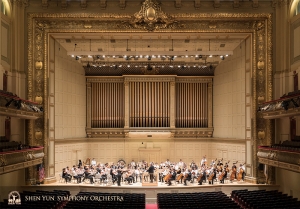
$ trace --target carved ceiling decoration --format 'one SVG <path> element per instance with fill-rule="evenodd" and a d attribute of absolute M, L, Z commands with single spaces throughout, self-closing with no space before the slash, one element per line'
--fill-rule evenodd
<path fill-rule="evenodd" d="M 177 29 L 185 27 L 183 26 L 185 25 L 181 24 L 170 15 L 163 12 L 159 4 L 156 0 L 145 0 L 142 5 L 141 10 L 133 15 L 129 21 L 123 21 L 121 26 L 129 29 L 130 28 L 143 29 L 149 31 L 153 31 L 159 29 Z"/>

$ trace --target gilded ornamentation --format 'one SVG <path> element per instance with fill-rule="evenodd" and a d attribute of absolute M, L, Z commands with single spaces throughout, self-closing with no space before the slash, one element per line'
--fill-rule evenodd
<path fill-rule="evenodd" d="M 251 126 L 253 142 L 253 157 L 254 163 L 252 167 L 254 177 L 257 177 L 257 157 L 256 155 L 257 147 L 260 143 L 267 144 L 271 142 L 272 130 L 272 122 L 263 120 L 260 120 L 256 112 L 259 97 L 264 98 L 266 102 L 272 99 L 272 15 L 264 13 L 251 14 L 249 13 L 194 13 L 189 14 L 183 13 L 179 13 L 173 16 L 167 15 L 159 10 L 152 7 L 149 11 L 147 16 L 143 13 L 137 12 L 137 17 L 127 14 L 103 14 L 84 13 L 76 14 L 68 13 L 64 14 L 60 13 L 28 13 L 28 68 L 27 72 L 28 84 L 28 99 L 32 100 L 37 96 L 43 96 L 44 118 L 33 121 L 31 120 L 27 122 L 28 135 L 27 140 L 30 145 L 35 145 L 41 142 L 34 139 L 36 131 L 41 131 L 48 134 L 48 111 L 47 107 L 48 101 L 48 84 L 47 77 L 48 49 L 48 33 L 81 33 L 114 32 L 118 33 L 123 32 L 144 32 L 145 30 L 153 33 L 160 32 L 190 32 L 207 33 L 211 32 L 216 33 L 247 33 L 252 34 L 253 38 L 252 46 L 253 50 L 252 59 L 252 99 L 253 121 Z M 44 160 L 46 177 L 50 175 L 48 172 L 48 143 L 47 134 L 43 134 L 42 143 L 45 148 L 45 155 Z M 265 130 L 265 139 L 258 141 L 258 130 Z M 40 70 L 35 70 L 35 63 L 36 61 L 41 61 L 44 67 Z M 264 61 L 264 69 L 258 69 L 258 61 Z M 34 171 L 29 169 L 27 175 L 34 176 Z M 158 19 L 158 13 L 166 15 Z M 142 22 L 133 22 L 139 18 Z M 144 22 L 147 17 L 148 23 Z M 92 27 L 84 27 L 88 25 Z M 123 22 L 126 24 L 119 24 Z"/>
<path fill-rule="evenodd" d="M 43 63 L 41 61 L 37 61 L 35 64 L 35 67 L 37 70 L 41 70 L 43 66 Z"/>
<path fill-rule="evenodd" d="M 35 98 L 35 102 L 39 103 L 37 104 L 42 104 L 43 102 L 43 97 L 41 96 L 36 96 Z"/>
<path fill-rule="evenodd" d="M 7 163 L 5 155 L 0 155 L 0 166 L 5 166 Z"/>
<path fill-rule="evenodd" d="M 174 18 L 167 14 L 162 11 L 160 6 L 156 0 L 145 0 L 142 5 L 141 10 L 133 15 L 130 21 L 124 21 L 121 25 L 126 27 L 124 28 L 134 28 L 143 29 L 149 31 L 153 31 L 159 29 L 175 29 L 184 27 L 177 22 Z"/>

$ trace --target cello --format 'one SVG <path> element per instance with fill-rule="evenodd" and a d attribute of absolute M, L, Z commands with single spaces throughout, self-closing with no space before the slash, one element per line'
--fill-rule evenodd
<path fill-rule="evenodd" d="M 240 168 L 240 170 L 237 176 L 237 180 L 240 181 L 241 180 L 243 175 L 244 169 Z M 242 166 L 246 164 L 244 162 L 244 164 Z"/>
<path fill-rule="evenodd" d="M 225 174 L 225 173 L 229 171 L 227 166 L 226 168 L 224 168 L 222 173 L 219 175 L 218 179 L 221 180 L 222 180 Z M 227 164 L 231 161 L 229 161 L 225 164 Z"/>

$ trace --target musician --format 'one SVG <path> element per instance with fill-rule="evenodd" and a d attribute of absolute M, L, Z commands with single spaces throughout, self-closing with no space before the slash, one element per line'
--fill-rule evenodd
<path fill-rule="evenodd" d="M 78 168 L 80 168 L 82 166 L 82 162 L 79 158 Z"/>
<path fill-rule="evenodd" d="M 210 175 L 213 175 L 212 179 L 209 181 L 210 182 L 208 183 L 213 185 L 214 181 L 216 178 L 216 169 L 213 167 L 211 170 Z"/>
<path fill-rule="evenodd" d="M 141 183 L 142 181 L 142 177 L 139 169 L 136 167 L 135 172 L 134 170 L 136 181 L 136 183 L 139 177 L 140 181 Z"/>
<path fill-rule="evenodd" d="M 207 162 L 206 157 L 207 156 L 203 156 L 202 161 L 201 159 L 200 165 L 202 166 L 206 165 Z"/>
<path fill-rule="evenodd" d="M 72 175 L 74 179 L 76 179 L 78 184 L 81 183 L 81 176 L 78 175 L 76 167 L 72 169 Z"/>
<path fill-rule="evenodd" d="M 199 174 L 199 175 L 203 175 L 202 176 L 198 182 L 198 185 L 202 185 L 203 181 L 207 180 L 206 179 L 206 174 L 205 169 L 202 169 L 200 173 Z"/>
<path fill-rule="evenodd" d="M 227 164 L 227 168 L 225 164 L 223 171 L 221 175 L 223 175 L 221 179 L 220 178 L 220 183 L 224 184 L 225 177 L 226 179 L 227 177 L 227 169 L 228 165 Z"/>
<path fill-rule="evenodd" d="M 153 183 L 154 173 L 154 167 L 152 162 L 151 161 L 150 166 L 147 171 L 148 173 L 149 171 L 150 179 L 150 183 Z"/>
<path fill-rule="evenodd" d="M 179 168 L 183 168 L 184 167 L 184 163 L 181 158 L 179 162 L 178 161 L 178 166 Z"/>
<path fill-rule="evenodd" d="M 232 172 L 233 172 L 237 170 L 236 163 L 233 163 L 232 168 Z M 234 174 L 234 179 L 238 178 L 236 176 L 236 172 Z M 232 181 L 231 180 L 231 182 L 232 182 Z"/>
<path fill-rule="evenodd" d="M 183 180 L 183 179 L 186 173 L 187 173 L 187 169 L 183 169 L 183 170 L 179 172 L 182 173 L 182 176 L 178 178 L 180 179 L 177 179 L 178 184 L 180 180 L 181 185 Z"/>
<path fill-rule="evenodd" d="M 118 186 L 121 186 L 121 179 L 123 171 L 122 172 L 122 168 L 120 165 L 117 170 L 117 182 Z"/>
<path fill-rule="evenodd" d="M 165 162 L 165 166 L 167 166 L 171 164 L 171 163 L 168 158 Z"/>
<path fill-rule="evenodd" d="M 130 162 L 131 168 L 135 168 L 136 166 L 136 164 L 134 160 L 132 160 L 131 164 Z"/>
<path fill-rule="evenodd" d="M 110 170 L 110 174 L 112 177 L 112 182 L 113 184 L 117 181 L 118 177 L 117 178 L 117 173 L 116 169 L 112 169 Z"/>
<path fill-rule="evenodd" d="M 169 170 L 165 168 L 162 173 L 161 175 L 160 182 L 163 182 L 165 177 L 165 176 L 169 174 Z"/>
<path fill-rule="evenodd" d="M 172 175 L 170 179 L 169 177 L 167 184 L 168 182 L 168 186 L 172 185 L 171 184 L 171 181 L 174 180 L 175 180 L 176 176 L 176 172 L 174 168 L 173 168 L 171 172 Z"/>
<path fill-rule="evenodd" d="M 190 165 L 190 168 L 193 170 L 197 170 L 198 168 L 195 162 L 194 163 L 193 159 Z"/>
<path fill-rule="evenodd" d="M 96 161 L 94 157 L 91 162 L 92 167 L 93 165 L 96 166 Z"/>
<path fill-rule="evenodd" d="M 93 184 L 94 183 L 92 174 L 90 173 L 88 169 L 86 169 L 84 173 L 84 179 L 90 179 L 90 183 Z"/>
<path fill-rule="evenodd" d="M 72 176 L 69 174 L 68 173 L 66 168 L 63 168 L 62 173 L 62 178 L 64 178 L 66 183 L 71 181 Z"/>
<path fill-rule="evenodd" d="M 197 178 L 198 174 L 198 170 L 194 169 L 191 169 L 191 175 L 192 173 L 191 179 L 191 183 L 194 183 L 194 178 L 198 179 Z"/>
<path fill-rule="evenodd" d="M 186 173 L 184 179 L 185 177 L 184 181 L 184 185 L 187 186 L 186 180 L 187 181 L 191 181 L 191 175 L 192 177 L 191 170 L 192 169 L 188 169 Z"/>
<path fill-rule="evenodd" d="M 242 179 L 244 182 L 245 174 L 245 166 L 242 164 L 240 164 L 240 166 L 238 170 L 240 172 L 242 172 Z"/>
<path fill-rule="evenodd" d="M 126 174 L 126 176 L 124 180 L 128 182 L 128 184 L 131 184 L 132 182 L 131 174 L 130 171 L 127 171 Z"/>

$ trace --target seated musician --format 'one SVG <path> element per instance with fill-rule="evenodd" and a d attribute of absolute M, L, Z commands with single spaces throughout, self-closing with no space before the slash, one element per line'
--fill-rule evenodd
<path fill-rule="evenodd" d="M 187 169 L 182 169 L 181 173 L 182 173 L 181 177 L 179 177 L 179 179 L 177 179 L 178 184 L 180 180 L 181 185 L 183 180 L 183 179 L 186 173 L 187 173 Z"/>
<path fill-rule="evenodd" d="M 185 176 L 184 185 L 187 186 L 187 183 L 185 182 L 190 181 L 191 181 L 192 174 L 191 173 L 191 169 L 188 169 L 186 173 L 185 172 Z"/>
<path fill-rule="evenodd" d="M 87 168 L 84 173 L 84 179 L 90 179 L 90 183 L 93 184 L 94 183 L 93 178 L 93 177 Z"/>
<path fill-rule="evenodd" d="M 162 173 L 161 177 L 160 182 L 163 182 L 165 177 L 165 176 L 169 174 L 169 170 L 165 168 L 163 172 Z"/>
<path fill-rule="evenodd" d="M 242 164 L 240 164 L 240 166 L 238 170 L 238 172 L 242 172 L 242 179 L 244 182 L 245 176 L 245 166 Z"/>
<path fill-rule="evenodd" d="M 131 174 L 130 171 L 128 171 L 126 172 L 126 176 L 124 180 L 125 181 L 129 182 L 127 183 L 129 184 L 133 183 L 132 182 Z"/>
<path fill-rule="evenodd" d="M 78 184 L 81 183 L 81 176 L 78 175 L 76 167 L 75 166 L 72 170 L 72 175 L 74 179 L 76 179 Z"/>
<path fill-rule="evenodd" d="M 107 180 L 107 176 L 104 169 L 101 169 L 100 175 L 101 173 L 100 182 L 104 183 L 105 180 Z"/>
<path fill-rule="evenodd" d="M 136 183 L 139 178 L 140 182 L 142 182 L 142 179 L 140 171 L 138 167 L 136 165 L 136 168 L 134 172 L 136 180 Z"/>
<path fill-rule="evenodd" d="M 192 169 L 191 172 L 192 176 L 191 177 L 191 183 L 195 183 L 194 182 L 195 177 L 197 179 L 198 174 L 198 170 L 196 169 Z"/>
<path fill-rule="evenodd" d="M 110 171 L 110 175 L 112 176 L 112 183 L 114 184 L 117 180 L 117 170 L 112 168 Z"/>
<path fill-rule="evenodd" d="M 171 164 L 171 163 L 168 158 L 165 162 L 165 166 L 167 166 Z"/>
<path fill-rule="evenodd" d="M 136 164 L 134 160 L 132 160 L 131 165 L 130 163 L 131 168 L 135 168 L 136 166 Z"/>
<path fill-rule="evenodd" d="M 81 184 L 82 178 L 84 175 L 84 171 L 85 171 L 82 165 L 80 168 L 76 170 L 78 176 L 80 177 L 79 181 Z"/>
<path fill-rule="evenodd" d="M 72 176 L 68 173 L 66 168 L 63 168 L 62 173 L 62 178 L 64 178 L 66 183 L 71 181 Z"/>
<path fill-rule="evenodd" d="M 169 177 L 167 184 L 168 182 L 168 186 L 172 185 L 171 184 L 171 181 L 174 180 L 175 180 L 176 176 L 176 172 L 174 168 L 173 168 L 171 172 L 172 175 L 170 179 Z"/>

